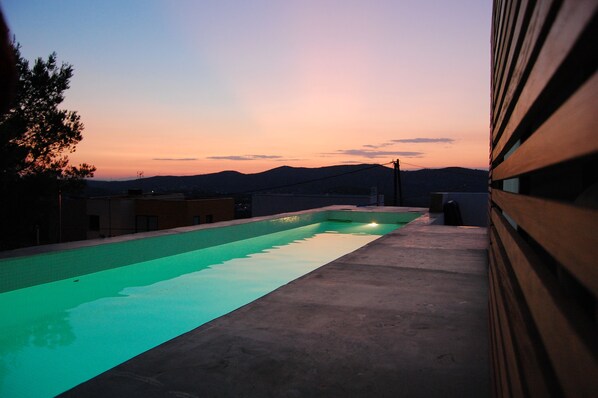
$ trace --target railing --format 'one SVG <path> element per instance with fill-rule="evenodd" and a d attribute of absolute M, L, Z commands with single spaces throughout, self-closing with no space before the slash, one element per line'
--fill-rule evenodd
<path fill-rule="evenodd" d="M 492 94 L 490 176 L 490 319 L 494 396 L 598 396 L 598 113 L 598 76 L 597 72 L 598 1 L 565 0 L 557 1 L 495 0 L 492 33 Z"/>

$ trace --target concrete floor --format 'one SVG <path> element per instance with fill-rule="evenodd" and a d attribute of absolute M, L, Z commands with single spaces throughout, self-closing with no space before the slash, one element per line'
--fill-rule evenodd
<path fill-rule="evenodd" d="M 82 397 L 455 397 L 489 397 L 489 381 L 487 289 L 487 244 L 486 229 L 429 225 L 423 218 L 276 290 L 267 296 L 132 359 L 67 392 L 63 396 Z"/>

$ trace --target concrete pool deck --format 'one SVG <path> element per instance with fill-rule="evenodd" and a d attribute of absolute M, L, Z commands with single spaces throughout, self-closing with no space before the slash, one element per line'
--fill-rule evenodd
<path fill-rule="evenodd" d="M 490 395 L 488 340 L 487 237 L 485 228 L 433 226 L 425 216 L 406 226 L 328 264 L 225 316 L 221 317 L 138 356 L 66 392 L 61 396 L 112 397 L 138 396 L 151 397 L 482 397 Z"/>

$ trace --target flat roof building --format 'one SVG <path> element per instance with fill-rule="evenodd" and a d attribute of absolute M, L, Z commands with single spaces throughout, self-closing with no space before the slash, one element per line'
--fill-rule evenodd
<path fill-rule="evenodd" d="M 93 198 L 87 200 L 86 209 L 88 220 L 87 238 L 109 237 L 132 233 L 166 229 L 230 220 L 234 219 L 234 198 L 185 199 L 181 193 L 176 195 L 152 196 L 132 196 Z"/>

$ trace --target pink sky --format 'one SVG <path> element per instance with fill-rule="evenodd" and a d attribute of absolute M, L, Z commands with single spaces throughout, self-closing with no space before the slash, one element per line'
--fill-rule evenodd
<path fill-rule="evenodd" d="M 28 59 L 57 51 L 59 60 L 71 63 L 76 71 L 64 107 L 78 111 L 85 125 L 84 138 L 71 158 L 73 163 L 86 162 L 97 166 L 96 178 L 131 178 L 141 171 L 146 175 L 192 175 L 227 170 L 257 172 L 284 165 L 310 167 L 349 163 L 385 163 L 399 157 L 406 168 L 455 166 L 485 168 L 488 160 L 490 2 L 472 1 L 205 1 L 126 1 L 81 2 L 72 0 L 58 2 L 10 0 L 2 4 L 9 25 Z"/>

